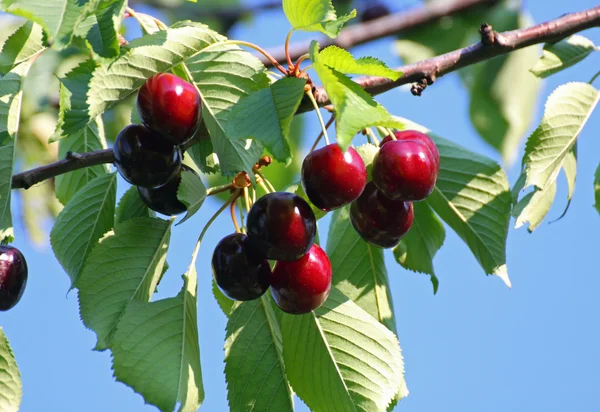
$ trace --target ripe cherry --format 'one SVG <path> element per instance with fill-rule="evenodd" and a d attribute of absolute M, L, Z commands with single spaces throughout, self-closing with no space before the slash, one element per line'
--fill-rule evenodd
<path fill-rule="evenodd" d="M 129 125 L 118 134 L 113 147 L 116 167 L 124 179 L 135 185 L 145 187 L 158 187 L 167 183 L 180 169 L 182 159 L 180 149 L 167 142 L 159 135 L 142 125 Z"/>
<path fill-rule="evenodd" d="M 28 270 L 26 261 L 22 253 L 16 248 L 9 246 L 0 246 L 0 311 L 6 311 L 14 307 L 20 300 L 25 289 L 28 277 Z"/>
<path fill-rule="evenodd" d="M 139 186 L 137 188 L 140 197 L 147 207 L 155 211 L 168 216 L 180 214 L 187 210 L 187 206 L 178 199 L 177 195 L 178 189 L 182 179 L 181 174 L 184 171 L 196 174 L 194 170 L 187 166 L 182 164 L 180 171 L 173 176 L 166 184 L 157 188 L 146 188 Z"/>
<path fill-rule="evenodd" d="M 355 149 L 350 146 L 345 153 L 339 145 L 334 143 L 312 152 L 304 159 L 302 167 L 302 184 L 309 199 L 317 208 L 328 211 L 341 207 L 357 199 L 364 189 L 367 179 L 366 167 L 362 159 Z"/>
<path fill-rule="evenodd" d="M 438 149 L 436 145 L 433 141 L 427 134 L 414 130 L 403 130 L 401 131 L 396 131 L 394 134 L 397 140 L 414 140 L 424 144 L 429 148 L 433 155 L 437 166 L 437 170 L 439 171 L 440 157 Z M 389 134 L 381 141 L 380 146 L 382 146 L 386 143 L 394 140 Z"/>
<path fill-rule="evenodd" d="M 367 184 L 363 193 L 356 201 L 351 204 L 350 211 L 350 219 L 352 224 L 355 229 L 364 240 L 377 246 L 384 248 L 389 248 L 394 247 L 411 228 L 414 218 L 413 206 L 411 202 L 389 199 L 379 191 L 372 181 Z"/>
<path fill-rule="evenodd" d="M 234 233 L 225 237 L 217 244 L 212 257 L 212 268 L 215 281 L 224 294 L 233 300 L 244 301 L 256 299 L 263 295 L 269 286 L 269 279 L 271 272 L 269 262 L 253 249 L 246 234 Z"/>
<path fill-rule="evenodd" d="M 138 112 L 144 124 L 149 128 L 162 135 L 174 145 L 183 144 L 193 136 L 198 127 L 201 110 L 200 97 L 195 86 L 170 73 L 160 73 L 148 79 L 144 85 L 140 88 L 137 101 Z"/>
<path fill-rule="evenodd" d="M 390 11 L 386 5 L 382 2 L 375 0 L 360 14 L 360 21 L 363 22 L 369 21 L 383 17 L 389 15 Z"/>
<path fill-rule="evenodd" d="M 372 177 L 375 184 L 382 193 L 389 198 L 410 201 L 421 201 L 428 197 L 433 190 L 436 182 L 438 171 L 434 156 L 426 145 L 414 140 L 395 140 L 384 144 L 376 155 L 373 161 Z"/>
<path fill-rule="evenodd" d="M 316 233 L 316 221 L 315 216 L 308 203 L 296 194 L 284 192 L 268 193 L 256 201 L 247 216 L 247 228 L 250 241 L 267 259 L 287 261 L 297 260 L 308 252 L 313 243 Z"/>
<path fill-rule="evenodd" d="M 321 306 L 327 298 L 330 292 L 332 277 L 332 268 L 328 256 L 317 244 L 313 244 L 309 252 L 298 260 L 287 262 L 280 261 L 276 263 L 270 278 L 272 295 L 275 302 L 284 312 L 295 314 L 301 314 L 309 312 Z"/>

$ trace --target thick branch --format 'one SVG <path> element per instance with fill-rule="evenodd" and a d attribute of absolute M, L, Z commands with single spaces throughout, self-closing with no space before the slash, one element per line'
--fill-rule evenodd
<path fill-rule="evenodd" d="M 56 176 L 79 169 L 106 163 L 114 163 L 114 157 L 112 149 L 103 150 L 80 154 L 74 153 L 68 153 L 65 159 L 20 173 L 13 175 L 12 180 L 12 189 L 27 189 L 33 185 Z"/>
<path fill-rule="evenodd" d="M 473 64 L 532 45 L 547 42 L 556 42 L 575 33 L 600 25 L 600 5 L 589 10 L 565 15 L 557 19 L 528 28 L 500 33 L 493 32 L 489 26 L 482 26 L 482 42 L 430 59 L 398 68 L 405 74 L 395 82 L 388 79 L 379 77 L 364 77 L 357 80 L 358 84 L 371 94 L 375 95 L 399 86 L 413 82 L 420 82 L 424 79 L 429 84 L 444 75 Z M 47 165 L 14 175 L 12 179 L 12 189 L 28 188 L 32 185 L 53 177 L 82 168 L 105 163 L 111 163 L 115 160 L 111 149 L 81 154 L 70 154 L 66 159 Z M 322 106 L 330 103 L 328 95 L 322 87 L 317 87 L 315 94 L 318 103 Z M 302 104 L 298 113 L 305 112 L 313 109 L 311 105 Z"/>
<path fill-rule="evenodd" d="M 587 10 L 564 15 L 556 19 L 527 28 L 499 33 L 495 32 L 491 35 L 486 30 L 482 31 L 482 42 L 426 60 L 397 68 L 405 74 L 396 81 L 380 77 L 363 77 L 356 80 L 359 85 L 372 95 L 376 95 L 385 92 L 402 85 L 425 80 L 430 84 L 440 77 L 470 65 L 476 64 L 485 60 L 536 44 L 557 42 L 575 33 L 594 27 L 600 26 L 600 5 Z M 315 92 L 316 99 L 320 106 L 331 104 L 326 92 L 322 87 L 318 87 Z M 304 101 L 298 112 L 312 111 L 312 106 Z"/>
<path fill-rule="evenodd" d="M 352 25 L 342 30 L 336 39 L 325 38 L 319 41 L 321 47 L 336 45 L 346 49 L 386 37 L 398 34 L 433 22 L 443 17 L 448 16 L 479 6 L 490 6 L 498 2 L 498 0 L 449 0 L 432 2 L 409 10 L 400 12 L 359 24 Z M 289 50 L 292 61 L 307 53 L 311 42 L 301 42 L 290 45 Z M 283 64 L 286 60 L 284 47 L 269 51 L 276 60 Z M 267 67 L 273 66 L 264 56 L 259 56 Z"/>

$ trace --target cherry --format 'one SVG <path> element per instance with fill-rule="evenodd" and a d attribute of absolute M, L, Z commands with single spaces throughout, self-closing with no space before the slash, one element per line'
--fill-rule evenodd
<path fill-rule="evenodd" d="M 268 261 L 260 256 L 251 246 L 247 235 L 239 233 L 234 233 L 225 237 L 217 244 L 212 257 L 212 268 L 215 281 L 224 294 L 232 299 L 240 301 L 254 300 L 262 296 L 269 287 L 269 278 L 271 274 L 271 269 Z"/>
<path fill-rule="evenodd" d="M 332 269 L 330 261 L 326 253 L 317 244 L 313 244 L 308 253 L 299 259 L 291 262 L 277 261 L 270 278 L 272 295 L 276 304 L 285 312 L 293 314 L 301 314 L 309 312 L 321 306 L 327 298 L 330 292 L 332 277 Z"/>
<path fill-rule="evenodd" d="M 389 15 L 390 11 L 386 5 L 382 2 L 375 0 L 372 4 L 367 7 L 360 15 L 360 21 L 365 22 L 373 20 Z"/>
<path fill-rule="evenodd" d="M 417 141 L 411 140 L 396 140 L 387 142 L 380 148 L 373 161 L 372 177 L 375 184 L 382 193 L 389 198 L 410 201 L 421 201 L 428 197 L 433 190 L 436 182 L 438 171 L 434 156 L 427 146 Z"/>
<path fill-rule="evenodd" d="M 356 201 L 351 204 L 350 211 L 350 219 L 352 224 L 355 229 L 364 240 L 377 246 L 384 248 L 389 248 L 394 247 L 411 228 L 414 218 L 413 206 L 411 202 L 389 199 L 379 191 L 373 182 L 367 184 L 363 193 Z"/>
<path fill-rule="evenodd" d="M 247 216 L 247 228 L 250 241 L 267 259 L 286 261 L 292 261 L 298 259 L 308 252 L 314 240 L 316 233 L 316 221 L 315 216 L 308 203 L 296 194 L 284 192 L 268 193 L 256 201 Z"/>
<path fill-rule="evenodd" d="M 25 289 L 28 277 L 28 270 L 26 261 L 22 253 L 16 248 L 9 246 L 0 246 L 0 311 L 6 311 L 14 307 L 20 300 Z"/>
<path fill-rule="evenodd" d="M 302 184 L 308 198 L 317 208 L 328 211 L 341 207 L 357 199 L 364 189 L 367 179 L 366 167 L 362 159 L 355 149 L 351 147 L 344 153 L 338 144 L 330 144 L 322 148 L 314 151 L 307 156 L 303 162 L 301 175 Z"/>
<path fill-rule="evenodd" d="M 401 131 L 396 131 L 394 134 L 397 140 L 414 140 L 424 144 L 429 148 L 433 155 L 437 165 L 437 169 L 439 172 L 440 157 L 438 149 L 436 145 L 433 141 L 427 134 L 414 130 L 403 130 Z M 381 141 L 380 146 L 382 146 L 386 143 L 394 140 L 389 134 Z"/>
<path fill-rule="evenodd" d="M 144 125 L 162 135 L 174 145 L 183 144 L 193 136 L 198 127 L 201 110 L 200 97 L 197 90 L 193 85 L 170 73 L 160 73 L 148 79 L 144 85 L 140 88 L 137 100 L 137 108 Z"/>
<path fill-rule="evenodd" d="M 142 125 L 129 125 L 118 134 L 113 147 L 116 167 L 123 178 L 132 184 L 144 187 L 158 187 L 167 183 L 180 169 L 182 159 L 180 149 L 167 142 L 159 135 Z"/>
<path fill-rule="evenodd" d="M 181 173 L 184 171 L 190 172 L 196 174 L 195 171 L 186 165 L 182 164 L 180 171 L 173 176 L 166 184 L 157 188 L 147 188 L 139 186 L 137 187 L 139 196 L 148 208 L 165 215 L 175 215 L 183 213 L 187 210 L 187 206 L 178 199 L 177 194 L 178 189 L 181 182 Z"/>

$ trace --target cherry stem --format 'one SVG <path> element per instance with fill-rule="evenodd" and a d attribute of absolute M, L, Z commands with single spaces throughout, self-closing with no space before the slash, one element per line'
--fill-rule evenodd
<path fill-rule="evenodd" d="M 270 192 L 276 192 L 276 190 L 272 184 L 270 182 L 264 175 L 262 172 L 258 171 L 256 173 L 268 187 L 270 190 Z"/>
<path fill-rule="evenodd" d="M 238 40 L 229 40 L 219 44 L 233 44 L 247 47 L 251 48 L 260 53 L 271 62 L 271 64 L 284 74 L 287 74 L 287 70 L 280 64 L 277 61 L 271 54 L 257 45 L 249 42 Z"/>
<path fill-rule="evenodd" d="M 289 69 L 289 70 L 293 70 L 291 69 L 294 68 L 294 64 L 292 62 L 289 51 L 289 47 L 291 36 L 293 32 L 293 29 L 288 32 L 285 43 L 285 53 Z"/>
<path fill-rule="evenodd" d="M 371 143 L 376 144 L 374 145 L 379 146 L 380 143 L 379 140 L 371 128 L 368 128 L 364 130 L 366 130 L 366 134 L 369 140 L 373 140 L 372 141 Z"/>
<path fill-rule="evenodd" d="M 233 183 L 230 183 L 225 185 L 212 187 L 208 189 L 207 190 L 207 196 L 211 196 L 220 193 L 230 190 L 234 188 Z"/>
<path fill-rule="evenodd" d="M 325 139 L 326 144 L 329 145 L 329 140 L 327 132 L 327 127 L 326 127 L 320 112 L 320 109 L 312 93 L 312 91 L 309 91 L 305 93 L 308 96 L 314 107 L 316 112 L 322 129 L 323 135 Z"/>
<path fill-rule="evenodd" d="M 304 74 L 310 69 L 314 66 L 313 65 L 309 65 L 307 66 L 302 70 L 298 73 L 303 74 Z"/>
<path fill-rule="evenodd" d="M 596 73 L 589 82 L 590 86 L 600 75 L 600 71 Z"/>
<path fill-rule="evenodd" d="M 250 210 L 250 202 L 249 191 L 248 187 L 244 187 L 243 190 L 243 194 L 246 211 L 248 214 Z"/>
<path fill-rule="evenodd" d="M 237 195 L 235 199 L 231 201 L 229 206 L 230 208 L 230 212 L 232 221 L 234 226 L 237 233 L 241 233 L 241 230 L 239 226 L 235 212 L 235 209 L 236 201 L 239 196 L 240 191 L 237 191 Z"/>
<path fill-rule="evenodd" d="M 245 233 L 245 220 L 243 210 L 243 204 L 244 200 L 243 199 L 242 192 L 241 192 L 239 197 L 238 198 L 238 203 L 239 201 L 238 208 L 241 225 L 241 232 L 244 233 Z"/>
<path fill-rule="evenodd" d="M 295 67 L 299 67 L 301 63 L 310 58 L 310 56 L 309 54 L 305 54 L 301 56 L 296 60 Z"/>
<path fill-rule="evenodd" d="M 235 201 L 240 192 L 237 191 L 230 196 L 230 197 L 221 207 L 209 220 L 206 224 L 201 232 L 197 241 L 197 247 L 198 249 L 201 242 L 202 242 L 203 238 L 206 233 L 208 229 L 216 219 L 231 203 Z"/>
<path fill-rule="evenodd" d="M 321 132 L 315 141 L 312 147 L 311 148 L 309 153 L 312 153 L 316 148 L 321 139 L 324 135 L 324 133 L 322 130 Z M 325 130 L 329 128 L 334 121 L 335 119 L 335 114 L 332 114 L 330 118 L 325 126 Z"/>

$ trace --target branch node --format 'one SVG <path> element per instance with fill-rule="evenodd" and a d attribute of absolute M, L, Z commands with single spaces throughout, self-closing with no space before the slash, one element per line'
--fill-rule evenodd
<path fill-rule="evenodd" d="M 66 154 L 65 159 L 69 160 L 80 161 L 82 158 L 81 154 L 75 152 L 69 151 Z"/>
<path fill-rule="evenodd" d="M 497 32 L 494 31 L 491 25 L 486 22 L 484 22 L 480 27 L 479 32 L 481 36 L 481 41 L 484 45 L 489 46 L 493 46 L 496 42 L 496 38 Z"/>
<path fill-rule="evenodd" d="M 428 86 L 433 84 L 435 80 L 435 76 L 433 75 L 426 75 L 417 82 L 412 85 L 411 89 L 411 93 L 415 96 L 421 96 L 423 92 L 427 87 Z"/>

